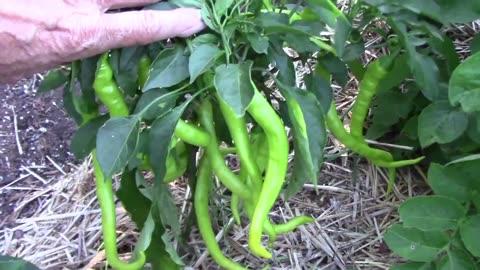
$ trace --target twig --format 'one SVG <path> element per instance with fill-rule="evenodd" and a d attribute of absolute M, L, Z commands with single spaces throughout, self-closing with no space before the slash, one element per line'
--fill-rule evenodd
<path fill-rule="evenodd" d="M 40 181 L 44 184 L 46 185 L 48 182 L 40 176 L 28 168 L 22 165 L 21 169 L 22 169 L 28 172 L 29 173 L 35 178 Z"/>
<path fill-rule="evenodd" d="M 51 162 L 54 167 L 64 175 L 66 175 L 65 171 L 51 158 L 48 156 L 45 157 Z"/>
<path fill-rule="evenodd" d="M 22 154 L 24 153 L 22 147 L 20 143 L 20 140 L 18 132 L 18 128 L 17 117 L 13 106 L 11 106 L 10 109 L 12 110 L 13 116 L 14 131 L 15 135 L 16 143 L 18 151 L 20 155 L 24 155 Z"/>
<path fill-rule="evenodd" d="M 415 149 L 412 147 L 400 145 L 391 144 L 378 142 L 373 140 L 370 140 L 366 139 L 365 141 L 370 144 L 378 145 L 383 146 L 394 148 L 401 149 L 409 151 L 413 151 Z"/>

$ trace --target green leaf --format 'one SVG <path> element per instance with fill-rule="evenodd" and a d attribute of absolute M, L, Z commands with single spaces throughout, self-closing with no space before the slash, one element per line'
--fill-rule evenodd
<path fill-rule="evenodd" d="M 449 87 L 449 97 L 450 101 L 453 106 L 460 104 L 464 112 L 475 112 L 480 111 L 480 51 L 467 59 L 455 69 L 450 80 Z"/>
<path fill-rule="evenodd" d="M 445 230 L 457 228 L 460 219 L 464 217 L 466 213 L 466 211 L 464 207 L 456 201 L 446 197 L 434 195 L 436 196 L 420 196 L 409 199 L 402 204 L 399 209 L 400 217 L 405 227 L 411 227 L 426 231 L 435 230 Z"/>
<path fill-rule="evenodd" d="M 448 250 L 447 251 L 447 255 L 443 257 L 439 264 L 438 270 L 477 270 L 477 268 L 474 261 L 472 257 L 466 253 L 460 250 L 454 249 L 450 249 Z"/>
<path fill-rule="evenodd" d="M 122 175 L 120 183 L 120 187 L 116 193 L 117 198 L 119 199 L 126 210 L 130 217 L 135 223 L 138 229 L 142 230 L 145 223 L 149 214 L 151 205 L 151 201 L 142 194 L 139 190 L 137 183 L 137 178 L 143 177 L 140 171 L 132 170 L 130 171 L 125 171 Z"/>
<path fill-rule="evenodd" d="M 83 118 L 77 110 L 74 103 L 74 96 L 72 92 L 75 89 L 72 87 L 70 81 L 65 86 L 63 90 L 63 106 L 68 115 L 74 120 L 78 127 L 82 124 L 83 120 Z"/>
<path fill-rule="evenodd" d="M 436 270 L 435 266 L 431 263 L 413 262 L 408 262 L 408 263 L 397 265 L 392 266 L 389 270 Z"/>
<path fill-rule="evenodd" d="M 199 76 L 204 73 L 208 70 L 214 65 L 215 61 L 221 53 L 220 49 L 216 46 L 209 44 L 204 44 L 195 48 L 192 52 L 189 60 L 189 64 L 190 84 Z M 223 1 L 218 1 L 221 2 Z"/>
<path fill-rule="evenodd" d="M 120 172 L 128 163 L 134 154 L 137 146 L 140 126 L 140 120 L 136 115 L 128 118 L 113 118 L 109 120 L 99 129 L 96 142 L 97 154 L 97 158 L 105 178 L 109 178 L 114 174 Z"/>
<path fill-rule="evenodd" d="M 149 148 L 149 155 L 155 177 L 155 183 L 158 185 L 163 184 L 163 179 L 166 173 L 166 163 L 170 148 L 170 143 L 174 134 L 178 120 L 179 120 L 188 104 L 186 101 L 185 103 L 160 117 L 153 122 L 150 129 Z"/>
<path fill-rule="evenodd" d="M 436 17 L 442 21 L 446 23 L 466 23 L 474 21 L 480 19 L 480 3 L 476 0 L 450 1 L 452 0 L 436 0 L 436 1 L 440 7 L 440 11 L 438 13 Z M 414 0 L 410 0 L 410 2 L 418 2 Z M 431 12 L 428 8 L 425 11 Z"/>
<path fill-rule="evenodd" d="M 346 65 L 339 58 L 331 54 L 327 54 L 318 57 L 318 66 L 322 67 L 326 70 L 330 72 L 333 78 L 339 85 L 343 87 L 347 84 L 348 80 L 348 71 Z"/>
<path fill-rule="evenodd" d="M 349 21 L 348 21 L 343 17 L 339 17 L 335 25 L 334 37 L 333 39 L 334 47 L 337 52 L 339 57 L 341 58 L 344 56 L 345 48 L 346 45 L 349 37 L 352 30 L 352 26 Z"/>
<path fill-rule="evenodd" d="M 166 11 L 175 9 L 179 7 L 179 6 L 176 5 L 169 2 L 158 2 L 153 4 L 152 4 L 144 7 L 143 10 L 157 10 Z"/>
<path fill-rule="evenodd" d="M 419 141 L 423 149 L 435 143 L 443 144 L 451 142 L 460 137 L 466 130 L 468 126 L 468 115 L 463 112 L 451 107 L 447 101 L 440 101 L 433 103 L 423 110 L 419 117 L 419 124 L 418 128 L 419 136 Z"/>
<path fill-rule="evenodd" d="M 215 18 L 212 18 L 213 11 L 211 9 L 207 3 L 203 3 L 203 4 L 201 7 L 201 14 L 202 20 L 206 25 L 206 26 L 212 30 L 217 32 L 220 33 L 219 29 L 218 28 L 215 23 Z"/>
<path fill-rule="evenodd" d="M 284 86 L 279 83 L 279 86 L 287 102 L 289 118 L 291 119 L 293 127 L 293 134 L 295 154 L 292 176 L 286 192 L 287 197 L 291 197 L 300 190 L 305 182 L 311 181 L 316 185 L 318 180 L 317 175 L 323 162 L 324 147 L 326 146 L 327 135 L 323 111 L 316 98 L 313 94 L 304 90 L 292 87 Z"/>
<path fill-rule="evenodd" d="M 165 234 L 165 230 L 161 222 L 158 222 L 154 219 L 153 208 L 151 208 L 152 203 L 140 190 L 140 186 L 145 180 L 142 174 L 137 171 L 127 171 L 122 176 L 120 187 L 116 194 L 118 198 L 122 203 L 132 219 L 140 230 L 142 230 L 137 246 L 138 250 L 145 250 L 147 261 L 151 263 L 153 268 L 151 269 L 180 269 L 170 256 L 163 241 L 157 241 Z M 142 187 L 150 189 L 149 185 Z M 152 224 L 154 228 L 152 232 Z M 149 241 L 153 239 L 156 241 Z M 146 247 L 148 243 L 148 249 Z"/>
<path fill-rule="evenodd" d="M 472 200 L 476 193 L 480 193 L 480 183 L 477 176 L 480 172 L 480 160 L 466 161 L 452 164 L 447 166 L 443 166 L 432 162 L 428 171 L 428 183 L 432 189 L 436 194 L 448 197 L 456 200 L 462 203 Z"/>
<path fill-rule="evenodd" d="M 266 37 L 257 32 L 252 32 L 254 33 L 248 33 L 246 36 L 252 47 L 255 52 L 261 54 L 267 54 L 269 45 L 269 39 Z"/>
<path fill-rule="evenodd" d="M 480 211 L 480 193 L 478 193 L 474 196 L 473 200 L 473 204 L 474 204 L 476 209 Z"/>
<path fill-rule="evenodd" d="M 120 89 L 122 89 L 125 94 L 131 96 L 135 96 L 138 89 L 138 67 L 139 61 L 141 57 L 145 52 L 145 48 L 140 46 L 136 46 L 134 47 L 130 47 L 114 50 L 111 52 L 110 63 L 114 74 L 114 78 Z"/>
<path fill-rule="evenodd" d="M 319 20 L 326 23 L 328 25 L 334 29 L 338 20 L 346 20 L 345 16 L 335 5 L 331 0 L 307 0 L 308 7 L 317 15 Z"/>
<path fill-rule="evenodd" d="M 193 39 L 191 43 L 193 50 L 202 45 L 218 45 L 219 40 L 218 36 L 208 33 L 207 34 L 203 34 L 198 36 Z"/>
<path fill-rule="evenodd" d="M 162 233 L 155 234 L 154 237 L 157 243 L 160 238 L 168 257 L 169 261 L 179 266 L 184 266 L 184 263 L 178 254 L 171 241 L 168 229 L 172 230 L 174 238 L 178 238 L 180 234 L 177 208 L 175 204 L 168 185 L 163 183 L 154 185 L 153 192 L 156 199 L 153 203 L 152 207 L 151 214 L 156 223 L 157 224 L 161 224 L 164 229 Z M 161 265 L 160 269 L 164 269 L 165 265 Z"/>
<path fill-rule="evenodd" d="M 275 67 L 279 71 L 278 78 L 280 80 L 285 84 L 289 86 L 296 86 L 296 73 L 294 65 L 289 56 L 285 52 L 282 45 L 282 41 L 270 39 L 270 45 L 268 49 L 268 57 L 269 59 Z"/>
<path fill-rule="evenodd" d="M 424 96 L 431 101 L 436 101 L 440 96 L 439 80 L 440 76 L 440 72 L 436 63 L 432 57 L 422 54 L 417 51 L 417 46 L 422 45 L 418 41 L 415 36 L 408 32 L 409 27 L 404 22 L 390 18 L 388 21 L 390 25 L 399 37 L 406 49 L 408 56 L 408 64 L 417 84 L 420 88 Z"/>
<path fill-rule="evenodd" d="M 401 85 L 410 75 L 411 77 L 411 72 L 408 66 L 408 61 L 409 59 L 407 54 L 401 54 L 395 58 L 394 63 L 391 69 L 385 77 L 384 76 L 379 84 L 378 93 L 389 90 L 396 87 Z"/>
<path fill-rule="evenodd" d="M 460 225 L 460 234 L 463 242 L 468 251 L 473 255 L 480 258 L 480 242 L 478 241 L 478 237 L 480 234 L 480 215 L 476 214 L 478 215 L 470 216 Z"/>
<path fill-rule="evenodd" d="M 252 85 L 251 74 L 251 70 L 253 63 L 252 61 L 247 61 L 241 64 L 233 64 L 218 66 L 215 70 L 214 84 L 218 94 L 233 110 L 237 116 L 243 116 L 253 97 L 254 93 L 254 89 Z"/>
<path fill-rule="evenodd" d="M 372 103 L 372 112 L 373 116 L 371 122 L 372 122 L 371 126 L 367 130 L 366 137 L 370 139 L 375 140 L 381 137 L 391 129 L 391 127 L 398 123 L 402 120 L 406 120 L 413 108 L 412 100 L 415 98 L 418 92 L 413 91 L 409 91 L 406 93 L 402 93 L 400 89 L 391 89 L 378 93 L 376 98 Z"/>
<path fill-rule="evenodd" d="M 460 63 L 460 60 L 458 55 L 456 51 L 455 45 L 451 39 L 447 36 L 445 35 L 442 40 L 439 37 L 433 36 L 428 40 L 428 42 L 432 47 L 432 49 L 442 56 L 446 61 L 446 63 L 448 67 L 449 74 L 451 74 Z"/>
<path fill-rule="evenodd" d="M 175 5 L 179 7 L 188 7 L 199 8 L 202 6 L 203 0 L 169 0 L 170 3 Z"/>
<path fill-rule="evenodd" d="M 39 89 L 38 88 L 39 93 L 44 93 L 51 90 L 55 90 L 61 87 L 66 84 L 69 80 L 70 76 L 61 68 L 57 68 L 50 71 L 48 73 L 44 78 L 40 84 Z"/>
<path fill-rule="evenodd" d="M 150 74 L 147 80 L 143 89 L 144 92 L 155 88 L 164 88 L 176 85 L 189 77 L 188 64 L 188 57 L 184 53 L 184 47 L 177 45 L 175 47 L 163 50 L 157 57 L 152 64 Z"/>
<path fill-rule="evenodd" d="M 79 128 L 75 133 L 72 138 L 70 148 L 76 159 L 81 160 L 85 158 L 95 149 L 96 143 L 96 139 L 97 133 L 101 126 L 105 124 L 105 123 L 109 118 L 109 114 L 104 114 L 106 115 L 99 116 L 91 120 L 87 123 Z"/>
<path fill-rule="evenodd" d="M 322 76 L 316 73 L 312 73 L 304 76 L 304 81 L 306 90 L 314 94 L 317 100 L 321 106 L 323 113 L 326 114 L 330 108 L 331 103 L 333 99 L 333 91 L 330 84 L 330 81 L 326 79 Z M 318 68 L 315 70 L 317 71 L 320 69 Z"/>
<path fill-rule="evenodd" d="M 217 15 L 217 16 L 221 16 L 225 15 L 228 10 L 232 5 L 235 1 L 233 0 L 225 0 L 221 1 L 215 1 L 215 4 L 214 8 Z"/>
<path fill-rule="evenodd" d="M 13 257 L 5 255 L 0 255 L 0 269 L 11 270 L 39 270 L 41 269 L 32 264 L 20 258 Z"/>
<path fill-rule="evenodd" d="M 141 114 L 141 118 L 147 120 L 152 120 L 164 114 L 173 109 L 175 105 L 178 95 L 168 91 L 164 89 L 154 89 L 149 91 L 142 94 L 135 108 L 134 114 Z"/>
<path fill-rule="evenodd" d="M 409 64 L 413 73 L 416 82 L 420 87 L 425 97 L 432 101 L 437 100 L 440 95 L 440 92 L 438 83 L 440 79 L 439 76 L 439 69 L 437 65 L 434 60 L 430 57 L 420 54 L 416 53 L 410 55 L 410 59 Z"/>
<path fill-rule="evenodd" d="M 480 52 L 480 33 L 476 33 L 472 41 L 471 42 L 470 47 L 471 55 L 473 55 Z"/>
<path fill-rule="evenodd" d="M 429 262 L 434 260 L 442 249 L 449 243 L 449 239 L 446 233 L 438 231 L 422 231 L 411 228 L 406 228 L 399 224 L 394 224 L 387 232 L 384 237 L 384 240 L 392 251 L 396 254 L 406 259 L 417 262 Z"/>
<path fill-rule="evenodd" d="M 133 170 L 137 168 L 138 168 L 142 169 L 142 165 L 148 160 L 147 157 L 148 150 L 149 136 L 149 129 L 144 129 L 139 133 L 137 146 L 131 159 L 128 164 L 127 169 L 129 170 Z"/>
<path fill-rule="evenodd" d="M 149 247 L 152 241 L 152 236 L 155 229 L 155 223 L 151 214 L 149 214 L 144 224 L 137 241 L 135 248 L 136 253 L 143 252 L 145 252 Z"/>
<path fill-rule="evenodd" d="M 85 113 L 90 115 L 93 114 L 97 114 L 99 106 L 97 102 L 97 98 L 93 86 L 96 74 L 98 60 L 100 56 L 97 55 L 92 57 L 82 59 L 80 62 L 80 68 L 78 76 L 78 81 L 79 81 L 82 94 L 84 102 L 85 109 Z"/>

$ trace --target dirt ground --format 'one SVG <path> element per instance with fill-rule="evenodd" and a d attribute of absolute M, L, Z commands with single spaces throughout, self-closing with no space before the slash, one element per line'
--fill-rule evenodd
<path fill-rule="evenodd" d="M 62 90 L 39 95 L 36 90 L 41 79 L 40 75 L 35 75 L 35 77 L 21 81 L 14 85 L 0 85 L 1 120 L 0 125 L 0 188 L 0 227 L 13 225 L 16 217 L 27 215 L 30 208 L 24 207 L 14 213 L 15 203 L 23 193 L 22 188 L 28 189 L 45 187 L 53 179 L 59 175 L 67 173 L 72 169 L 72 165 L 77 162 L 69 151 L 69 142 L 75 130 L 74 124 L 64 112 L 62 102 Z M 7 188 L 14 185 L 16 188 Z"/>

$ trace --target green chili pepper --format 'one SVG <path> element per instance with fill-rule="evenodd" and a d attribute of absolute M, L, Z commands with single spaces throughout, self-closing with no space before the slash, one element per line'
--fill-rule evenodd
<path fill-rule="evenodd" d="M 393 161 L 393 156 L 388 152 L 378 149 L 372 148 L 362 141 L 359 141 L 346 131 L 336 111 L 336 107 L 333 101 L 330 109 L 326 116 L 326 122 L 329 129 L 334 135 L 338 139 L 348 148 L 353 151 L 366 158 L 375 165 L 380 167 L 389 168 L 389 182 L 387 190 L 387 195 L 391 191 L 396 175 L 395 168 L 417 164 L 419 162 L 425 158 L 423 156 L 416 159 L 399 161 Z"/>
<path fill-rule="evenodd" d="M 247 110 L 252 117 L 264 131 L 266 135 L 269 148 L 269 159 L 267 166 L 265 178 L 258 201 L 253 214 L 250 230 L 249 241 L 250 250 L 257 255 L 266 258 L 271 258 L 272 255 L 261 245 L 262 228 L 266 220 L 269 212 L 273 206 L 280 192 L 285 180 L 288 162 L 289 145 L 285 129 L 281 120 L 269 103 L 260 93 L 253 82 L 251 82 L 255 90 L 254 96 Z"/>
<path fill-rule="evenodd" d="M 333 102 L 329 111 L 326 116 L 326 120 L 328 128 L 334 135 L 338 139 L 348 148 L 357 153 L 365 157 L 369 160 L 374 164 L 380 167 L 391 168 L 395 168 L 417 164 L 419 162 L 424 159 L 424 156 L 416 159 L 399 161 L 393 161 L 393 158 L 391 154 L 385 151 L 378 149 L 372 148 L 365 143 L 357 140 L 352 135 L 347 132 L 342 123 L 336 111 L 336 108 Z"/>
<path fill-rule="evenodd" d="M 140 252 L 137 256 L 136 260 L 130 263 L 123 263 L 118 257 L 117 246 L 116 239 L 117 241 L 116 230 L 116 212 L 111 178 L 107 179 L 104 178 L 99 164 L 96 158 L 95 149 L 92 154 L 96 184 L 96 192 L 100 206 L 102 215 L 101 214 L 102 222 L 102 231 L 104 239 L 105 252 L 107 261 L 112 268 L 120 270 L 136 270 L 141 269 L 144 265 L 146 260 L 144 252 Z"/>
<path fill-rule="evenodd" d="M 236 193 L 244 200 L 249 200 L 252 195 L 245 185 L 238 178 L 225 164 L 224 158 L 219 149 L 219 144 L 215 132 L 213 120 L 212 103 L 207 99 L 205 99 L 198 109 L 200 123 L 210 136 L 210 140 L 208 145 L 205 150 L 214 172 L 222 183 L 225 186 L 234 193 Z"/>
<path fill-rule="evenodd" d="M 280 234 L 284 234 L 292 231 L 298 227 L 298 226 L 303 225 L 307 223 L 313 222 L 314 220 L 313 218 L 305 216 L 300 216 L 292 219 L 287 222 L 288 223 L 274 225 L 274 227 L 275 233 Z"/>
<path fill-rule="evenodd" d="M 188 162 L 188 157 L 185 145 L 183 141 L 178 141 L 174 147 L 176 155 L 175 157 L 172 152 L 168 155 L 166 163 L 166 170 L 163 182 L 171 182 L 181 177 L 185 172 L 187 168 Z"/>
<path fill-rule="evenodd" d="M 198 127 L 190 123 L 186 123 L 184 120 L 180 119 L 177 123 L 175 130 L 175 136 L 187 143 L 197 146 L 202 147 L 206 147 L 210 145 L 210 134 Z"/>
<path fill-rule="evenodd" d="M 149 54 L 145 54 L 140 58 L 138 66 L 138 80 L 140 88 L 142 89 L 146 82 L 149 76 L 149 73 L 152 62 L 151 58 L 147 55 Z"/>
<path fill-rule="evenodd" d="M 259 188 L 262 184 L 262 178 L 260 172 L 258 168 L 251 150 L 250 141 L 249 135 L 248 135 L 246 122 L 244 117 L 238 117 L 230 106 L 224 102 L 221 98 L 218 98 L 219 106 L 231 135 L 237 151 L 240 161 L 242 168 L 244 168 L 251 178 L 255 187 Z"/>
<path fill-rule="evenodd" d="M 123 117 L 129 115 L 129 111 L 128 107 L 125 102 L 122 93 L 115 82 L 113 76 L 113 72 L 108 60 L 109 55 L 108 51 L 100 57 L 99 63 L 97 67 L 96 76 L 94 82 L 94 89 L 96 94 L 99 99 L 105 106 L 110 114 L 111 117 Z"/>
<path fill-rule="evenodd" d="M 128 263 L 122 262 L 118 257 L 116 239 L 116 214 L 113 196 L 112 178 L 105 179 L 97 159 L 95 149 L 92 153 L 94 168 L 94 172 L 96 180 L 96 191 L 102 215 L 102 231 L 104 238 L 105 251 L 108 263 L 115 269 L 124 270 L 135 270 L 143 267 L 146 260 L 144 253 L 140 252 L 135 261 Z M 96 76 L 94 82 L 94 90 L 97 96 L 106 107 L 109 112 L 111 117 L 125 117 L 129 115 L 129 111 L 121 92 L 113 79 L 113 73 L 108 61 L 108 53 L 104 53 L 100 59 L 98 64 Z"/>
<path fill-rule="evenodd" d="M 244 117 L 238 117 L 229 105 L 224 102 L 221 98 L 217 97 L 220 106 L 219 106 L 231 135 L 237 151 L 243 171 L 249 175 L 253 185 L 252 192 L 253 205 L 256 205 L 256 200 L 259 194 L 257 192 L 261 190 L 262 182 L 262 178 L 259 170 L 255 162 L 250 145 L 250 141 L 247 130 L 246 122 Z M 233 192 L 231 204 L 232 214 L 237 224 L 240 224 L 240 215 L 238 210 L 239 198 L 237 194 Z M 245 179 L 245 177 L 240 177 L 240 179 Z"/>
<path fill-rule="evenodd" d="M 209 192 L 211 187 L 212 169 L 205 155 L 200 161 L 197 178 L 196 188 L 194 196 L 195 215 L 196 213 L 198 227 L 207 248 L 215 262 L 225 269 L 238 270 L 242 270 L 246 269 L 234 262 L 224 256 L 222 251 L 218 245 L 216 239 L 211 223 L 208 204 L 209 198 Z"/>
<path fill-rule="evenodd" d="M 383 78 L 388 74 L 388 70 L 393 64 L 394 57 L 388 57 L 388 58 L 376 60 L 368 68 L 361 81 L 358 94 L 353 107 L 350 128 L 351 135 L 356 139 L 360 141 L 364 141 L 363 130 L 363 125 L 368 114 L 368 112 L 372 100 L 378 91 L 379 85 Z"/>

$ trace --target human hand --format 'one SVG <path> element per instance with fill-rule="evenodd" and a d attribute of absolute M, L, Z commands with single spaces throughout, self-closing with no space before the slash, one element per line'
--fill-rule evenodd
<path fill-rule="evenodd" d="M 14 1 L 0 1 L 0 83 L 11 83 L 37 72 L 49 69 L 68 62 L 95 55 L 110 49 L 151 43 L 157 41 L 174 37 L 186 37 L 201 31 L 204 27 L 199 10 L 185 8 L 169 11 L 132 11 L 116 13 L 105 13 L 111 9 L 139 6 L 159 2 L 157 0 L 16 0 Z"/>

